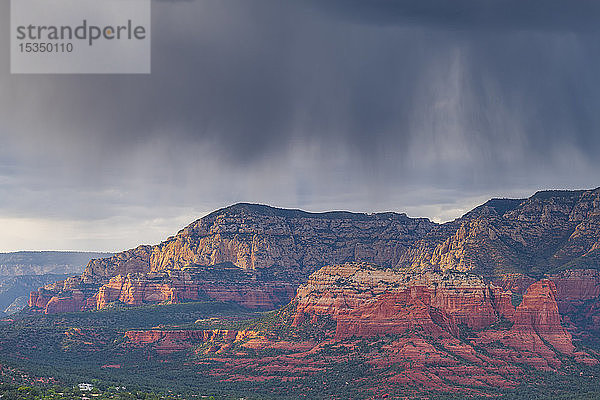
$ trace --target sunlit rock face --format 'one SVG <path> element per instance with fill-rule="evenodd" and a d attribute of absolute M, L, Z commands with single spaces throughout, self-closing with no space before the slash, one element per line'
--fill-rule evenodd
<path fill-rule="evenodd" d="M 325 267 L 311 275 L 307 284 L 301 286 L 298 290 L 296 298 L 298 304 L 295 320 L 296 326 L 302 323 L 308 318 L 316 319 L 321 315 L 329 315 L 338 321 L 337 336 L 368 335 L 375 333 L 382 334 L 390 329 L 398 334 L 419 324 L 429 330 L 434 320 L 453 333 L 458 333 L 459 326 L 463 324 L 471 328 L 480 329 L 497 321 L 497 303 L 503 306 L 498 308 L 504 313 L 510 314 L 512 310 L 505 310 L 507 296 L 500 287 L 485 283 L 483 279 L 475 275 L 460 273 L 445 274 L 436 272 L 416 273 L 408 273 L 367 264 L 350 263 L 338 266 Z"/>
<path fill-rule="evenodd" d="M 215 212 L 191 224 L 176 235 L 156 246 L 141 246 L 107 259 L 95 260 L 89 263 L 83 275 L 91 277 L 109 277 L 131 273 L 179 269 L 192 265 L 214 265 L 230 263 L 245 271 L 260 275 L 261 270 L 277 267 L 277 273 L 305 279 L 310 273 L 325 264 L 359 260 L 388 265 L 397 265 L 412 243 L 437 226 L 427 219 L 414 219 L 397 213 L 364 214 L 344 212 L 333 212 L 317 214 L 294 210 L 286 210 L 251 204 L 240 204 Z"/>
<path fill-rule="evenodd" d="M 221 344 L 221 347 L 228 348 L 240 335 L 238 331 L 230 330 L 137 330 L 124 332 L 128 341 L 126 347 L 144 347 L 150 345 L 160 353 L 170 353 L 190 348 L 196 344 L 209 342 L 217 344 Z"/>
<path fill-rule="evenodd" d="M 191 267 L 184 271 L 178 270 L 158 273 L 140 274 L 112 277 L 110 281 L 99 289 L 97 299 L 96 308 L 100 309 L 115 301 L 130 305 L 141 305 L 149 303 L 174 303 L 205 300 L 214 300 L 228 302 L 234 302 L 251 309 L 272 309 L 285 304 L 294 293 L 295 287 L 288 283 L 276 281 L 266 282 L 255 282 L 243 274 L 236 280 L 221 280 L 217 274 L 211 280 L 204 275 L 199 277 Z"/>

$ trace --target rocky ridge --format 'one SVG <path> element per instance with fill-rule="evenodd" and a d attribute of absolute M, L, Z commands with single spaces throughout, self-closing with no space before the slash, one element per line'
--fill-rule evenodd
<path fill-rule="evenodd" d="M 425 219 L 417 219 L 394 213 L 362 214 L 345 212 L 309 213 L 298 210 L 286 210 L 251 204 L 238 204 L 212 213 L 196 221 L 159 245 L 143 246 L 117 254 L 113 257 L 91 261 L 82 276 L 58 285 L 48 286 L 31 295 L 29 307 L 46 312 L 103 307 L 114 301 L 132 304 L 194 300 L 203 296 L 214 299 L 231 300 L 254 307 L 272 308 L 290 300 L 296 287 L 305 282 L 309 275 L 322 266 L 354 262 L 367 262 L 409 272 L 456 271 L 470 272 L 499 283 L 509 275 L 514 280 L 537 280 L 545 275 L 566 270 L 597 269 L 600 261 L 600 189 L 580 191 L 541 191 L 528 199 L 493 199 L 454 221 L 439 225 Z M 216 284 L 211 271 L 221 265 L 230 266 L 219 271 L 219 279 L 227 282 L 228 287 L 209 288 L 209 283 Z M 191 282 L 177 274 L 190 267 L 210 274 L 194 274 Z M 46 307 L 54 297 L 53 307 Z M 528 287 L 521 285 L 520 294 Z"/>
<path fill-rule="evenodd" d="M 241 203 L 215 212 L 194 222 L 166 241 L 156 246 L 141 246 L 110 258 L 90 262 L 84 273 L 85 278 L 109 277 L 137 272 L 153 272 L 172 269 L 179 269 L 194 265 L 214 265 L 229 263 L 259 276 L 264 269 L 278 268 L 276 273 L 287 277 L 304 279 L 315 270 L 326 263 L 339 263 L 359 259 L 381 264 L 398 265 L 407 248 L 412 247 L 412 243 L 437 225 L 425 218 L 413 219 L 404 214 L 390 213 L 368 214 L 344 212 L 309 213 L 298 210 L 287 210 L 258 205 Z"/>

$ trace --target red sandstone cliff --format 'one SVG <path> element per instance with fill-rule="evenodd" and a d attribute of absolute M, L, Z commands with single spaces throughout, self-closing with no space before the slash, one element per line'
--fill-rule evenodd
<path fill-rule="evenodd" d="M 205 276 L 201 279 L 196 278 L 193 269 L 189 268 L 184 271 L 171 271 L 167 273 L 133 274 L 111 278 L 108 283 L 100 287 L 97 297 L 96 307 L 100 309 L 115 301 L 130 305 L 140 305 L 150 303 L 174 303 L 187 301 L 212 300 L 230 302 L 235 302 L 246 307 L 256 309 L 273 309 L 286 303 L 289 298 L 294 294 L 295 287 L 287 282 L 273 281 L 266 283 L 253 281 L 241 275 L 238 281 L 225 281 L 215 277 L 209 279 Z"/>
<path fill-rule="evenodd" d="M 208 342 L 216 343 L 220 343 L 224 346 L 229 345 L 235 341 L 238 336 L 238 332 L 230 330 L 155 330 L 129 331 L 125 332 L 125 337 L 129 340 L 128 345 L 135 347 L 146 346 L 150 345 L 160 353 L 169 353 L 189 348 L 196 344 Z"/>
<path fill-rule="evenodd" d="M 511 362 L 524 362 L 539 368 L 555 368 L 561 366 L 560 357 L 567 356 L 593 363 L 585 353 L 575 351 L 571 335 L 563 326 L 557 300 L 558 292 L 554 281 L 546 279 L 533 283 L 526 291 L 520 304 L 515 308 L 511 302 L 511 293 L 476 276 L 463 273 L 438 273 L 408 274 L 367 264 L 346 264 L 339 266 L 327 266 L 312 274 L 307 284 L 301 286 L 294 301 L 297 305 L 292 326 L 301 327 L 328 317 L 335 321 L 335 338 L 339 340 L 355 337 L 371 338 L 384 335 L 411 335 L 415 332 L 422 332 L 436 340 L 453 340 L 466 337 L 471 341 L 484 347 L 497 343 L 491 351 L 496 357 Z M 593 296 L 594 290 L 589 288 L 583 292 Z M 583 297 L 583 293 L 577 293 L 578 298 Z"/>
<path fill-rule="evenodd" d="M 296 300 L 298 304 L 294 324 L 298 326 L 308 319 L 316 319 L 320 316 L 329 316 L 338 321 L 337 337 L 345 337 L 352 334 L 369 335 L 371 326 L 374 332 L 384 332 L 387 325 L 394 325 L 396 333 L 419 324 L 428 327 L 438 323 L 454 334 L 458 334 L 459 326 L 464 325 L 473 329 L 480 329 L 498 321 L 499 316 L 510 315 L 514 312 L 506 301 L 510 296 L 500 288 L 486 283 L 482 278 L 464 273 L 445 274 L 437 273 L 407 273 L 366 264 L 345 264 L 340 266 L 327 266 L 312 274 L 307 284 L 301 286 L 298 290 Z"/>

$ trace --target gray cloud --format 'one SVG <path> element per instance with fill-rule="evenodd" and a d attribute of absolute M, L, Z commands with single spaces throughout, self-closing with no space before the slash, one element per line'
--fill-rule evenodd
<path fill-rule="evenodd" d="M 384 25 L 406 24 L 427 25 L 436 28 L 466 30 L 481 30 L 570 31 L 574 32 L 597 31 L 600 14 L 600 4 L 593 0 L 583 0 L 575 3 L 568 0 L 456 0 L 452 1 L 436 0 L 415 1 L 409 0 L 374 0 L 370 1 L 352 0 L 312 0 L 314 6 L 327 12 L 331 15 L 351 20 L 358 23 L 368 23 Z"/>
<path fill-rule="evenodd" d="M 193 1 L 160 1 L 153 3 L 153 73 L 149 76 L 10 76 L 7 56 L 0 65 L 0 218 L 31 219 L 77 227 L 83 236 L 62 246 L 111 250 L 157 240 L 178 229 L 184 220 L 236 201 L 254 201 L 313 210 L 336 209 L 408 211 L 412 215 L 448 220 L 493 195 L 522 196 L 541 188 L 598 186 L 600 127 L 599 35 L 595 25 L 600 15 L 598 2 L 532 1 L 350 1 L 199 0 Z M 7 23 L 1 23 L 0 51 L 8 54 Z M 8 1 L 0 3 L 0 18 L 8 19 Z M 172 221 L 152 224 L 154 217 Z"/>

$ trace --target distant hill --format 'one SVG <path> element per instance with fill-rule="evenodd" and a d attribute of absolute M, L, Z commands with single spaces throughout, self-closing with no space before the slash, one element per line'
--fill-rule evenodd
<path fill-rule="evenodd" d="M 80 274 L 91 259 L 110 257 L 112 253 L 90 252 L 71 252 L 49 251 L 19 251 L 21 252 L 4 253 L 0 253 L 0 276 L 40 275 L 49 274 Z"/>
<path fill-rule="evenodd" d="M 12 314 L 19 311 L 27 305 L 27 300 L 31 291 L 48 284 L 63 280 L 72 275 L 80 274 L 91 259 L 110 257 L 112 253 L 88 252 L 28 251 L 7 253 L 0 253 L 0 316 Z"/>

